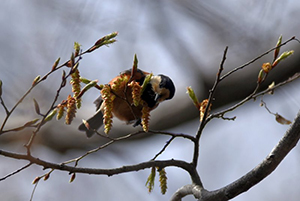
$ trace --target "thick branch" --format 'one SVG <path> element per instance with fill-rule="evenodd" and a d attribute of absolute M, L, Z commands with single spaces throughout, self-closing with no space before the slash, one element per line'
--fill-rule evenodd
<path fill-rule="evenodd" d="M 198 186 L 194 184 L 188 184 L 178 189 L 173 195 L 170 200 L 171 201 L 181 201 L 183 197 L 187 196 L 188 195 L 195 195 L 193 196 L 197 199 L 201 199 L 202 197 L 206 197 L 209 192 L 203 188 Z"/>
<path fill-rule="evenodd" d="M 240 194 L 245 192 L 260 182 L 264 179 L 274 171 L 289 152 L 295 147 L 298 142 L 300 138 L 300 110 L 292 126 L 288 129 L 286 133 L 279 142 L 273 149 L 270 153 L 262 162 L 249 172 L 242 177 L 230 184 L 218 190 L 213 191 L 209 192 L 204 189 L 200 188 L 196 188 L 192 185 L 184 186 L 176 191 L 171 200 L 174 201 L 180 201 L 182 197 L 191 194 L 193 195 L 201 201 L 208 201 L 213 200 L 224 201 L 232 199 Z"/>
<path fill-rule="evenodd" d="M 291 150 L 295 147 L 299 140 L 300 136 L 300 112 L 299 112 L 293 124 L 283 137 L 270 153 L 260 164 L 238 180 L 219 190 L 229 199 L 233 198 L 242 193 L 246 191 L 261 181 L 274 171 L 280 163 Z"/>

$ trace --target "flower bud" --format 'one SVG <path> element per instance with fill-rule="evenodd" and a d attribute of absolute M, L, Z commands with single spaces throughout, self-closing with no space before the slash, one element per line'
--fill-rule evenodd
<path fill-rule="evenodd" d="M 40 75 L 38 75 L 34 80 L 32 84 L 32 86 L 35 86 L 40 79 Z"/>
<path fill-rule="evenodd" d="M 85 84 L 87 84 L 91 82 L 92 81 L 83 77 L 80 77 L 80 81 Z"/>
<path fill-rule="evenodd" d="M 281 34 L 277 42 L 275 51 L 274 52 L 274 61 L 276 59 L 280 51 L 280 47 L 279 46 L 281 45 L 282 41 L 282 36 Z"/>
<path fill-rule="evenodd" d="M 50 176 L 51 171 L 44 176 L 44 181 L 48 180 Z"/>
<path fill-rule="evenodd" d="M 52 67 L 52 71 L 55 70 L 59 63 L 60 60 L 60 56 L 55 62 Z"/>
<path fill-rule="evenodd" d="M 38 183 L 41 178 L 42 177 L 37 177 L 33 180 L 32 184 L 34 184 Z"/>
<path fill-rule="evenodd" d="M 261 69 L 259 73 L 257 83 L 259 84 L 263 81 L 264 77 L 265 74 L 263 69 Z"/>
<path fill-rule="evenodd" d="M 75 180 L 76 176 L 75 172 L 74 174 L 73 172 L 69 181 L 69 183 L 71 183 Z"/>
<path fill-rule="evenodd" d="M 40 110 L 40 108 L 38 102 L 34 99 L 33 98 L 35 110 L 38 115 L 41 115 Z"/>

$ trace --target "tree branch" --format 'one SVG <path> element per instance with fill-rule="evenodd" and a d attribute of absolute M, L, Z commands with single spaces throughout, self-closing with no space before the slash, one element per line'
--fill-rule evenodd
<path fill-rule="evenodd" d="M 257 166 L 245 175 L 239 179 L 232 183 L 219 190 L 220 192 L 224 193 L 227 199 L 233 198 L 242 193 L 246 191 L 261 181 L 274 171 L 280 163 L 291 150 L 295 147 L 299 140 L 300 136 L 300 111 L 298 114 L 292 126 L 288 129 L 286 133 L 279 142 L 265 159 Z"/>
<path fill-rule="evenodd" d="M 162 160 L 150 161 L 137 164 L 133 165 L 118 167 L 120 168 L 106 169 L 84 168 L 68 166 L 63 164 L 52 163 L 32 156 L 27 154 L 23 154 L 8 152 L 9 151 L 0 150 L 0 155 L 16 159 L 25 160 L 29 161 L 30 163 L 35 164 L 41 166 L 45 169 L 49 169 L 48 168 L 57 170 L 66 171 L 72 173 L 80 173 L 100 175 L 104 175 L 111 176 L 123 173 L 137 171 L 142 170 L 147 168 L 156 167 L 163 168 L 171 166 L 181 168 L 185 170 L 190 174 L 192 182 L 198 185 L 202 185 L 200 178 L 196 170 L 192 164 L 184 161 L 171 159 L 172 160 Z"/>
<path fill-rule="evenodd" d="M 196 138 L 192 136 L 186 134 L 180 133 L 179 134 L 170 132 L 162 131 L 156 131 L 150 130 L 147 132 L 143 131 L 139 131 L 132 133 L 127 134 L 127 135 L 116 138 L 112 138 L 106 135 L 104 135 L 100 134 L 97 130 L 96 133 L 100 136 L 111 140 L 108 142 L 96 148 L 91 150 L 80 156 L 76 158 L 63 162 L 63 164 L 68 164 L 74 162 L 75 162 L 75 167 L 78 165 L 79 161 L 89 155 L 107 147 L 116 142 L 119 141 L 125 140 L 137 135 L 142 134 L 146 134 L 144 133 L 151 134 L 158 134 L 171 136 L 171 138 L 166 144 L 163 148 L 152 160 L 155 160 L 157 156 L 161 154 L 173 140 L 174 139 L 177 137 L 181 137 L 185 139 L 188 139 L 195 143 L 196 142 Z"/>
<path fill-rule="evenodd" d="M 201 195 L 198 201 L 218 200 L 220 201 L 232 199 L 240 194 L 245 192 L 260 182 L 273 172 L 287 155 L 297 144 L 300 138 L 300 110 L 297 116 L 293 123 L 279 142 L 273 149 L 267 157 L 258 165 L 249 172 L 237 180 L 226 186 L 220 189 L 202 194 L 203 190 L 200 188 L 196 191 L 192 192 L 190 188 L 193 186 L 185 186 L 180 189 L 173 195 L 174 201 L 181 200 L 181 198 L 189 194 L 193 194 L 195 196 Z"/>
<path fill-rule="evenodd" d="M 244 104 L 250 100 L 255 99 L 260 96 L 262 96 L 270 92 L 274 91 L 274 90 L 299 78 L 300 78 L 300 73 L 297 73 L 288 79 L 277 84 L 270 88 L 268 88 L 262 91 L 257 93 L 257 92 L 259 85 L 258 85 L 252 93 L 241 101 L 230 107 L 223 110 L 210 115 L 207 119 L 207 121 L 209 121 L 217 117 L 217 118 L 224 117 L 225 114 L 229 112 L 234 110 Z"/>
<path fill-rule="evenodd" d="M 1 178 L 0 177 L 0 181 L 2 181 L 18 173 L 32 165 L 32 163 L 30 163 L 24 166 L 9 174 Z"/>
<path fill-rule="evenodd" d="M 197 166 L 199 155 L 199 143 L 201 135 L 205 126 L 208 122 L 207 120 L 207 116 L 209 112 L 210 104 L 212 103 L 214 96 L 216 90 L 218 85 L 221 81 L 221 74 L 224 69 L 224 64 L 225 62 L 228 49 L 228 46 L 226 46 L 223 55 L 216 77 L 214 84 L 209 94 L 208 101 L 203 117 L 199 127 L 196 135 L 196 139 L 194 147 L 193 162 L 194 165 Z"/>
<path fill-rule="evenodd" d="M 207 196 L 209 192 L 203 188 L 198 186 L 199 185 L 192 184 L 188 184 L 178 189 L 173 195 L 170 200 L 171 201 L 181 201 L 183 197 L 187 196 L 188 195 L 195 195 L 193 196 L 197 199 L 202 199 L 202 198 Z"/>
<path fill-rule="evenodd" d="M 278 46 L 276 46 L 272 48 L 264 53 L 255 58 L 240 66 L 235 68 L 221 77 L 220 80 L 226 79 L 225 78 L 239 70 L 243 69 L 244 67 L 248 66 L 261 58 L 273 51 L 279 47 L 283 46 L 292 41 L 295 40 L 299 43 L 300 43 L 300 41 L 294 36 L 292 37 L 280 45 Z"/>

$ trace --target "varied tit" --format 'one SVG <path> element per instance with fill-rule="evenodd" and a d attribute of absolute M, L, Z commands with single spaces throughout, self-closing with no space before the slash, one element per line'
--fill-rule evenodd
<path fill-rule="evenodd" d="M 142 106 L 134 106 L 131 95 L 132 91 L 130 86 L 127 85 L 125 90 L 125 86 L 120 88 L 116 91 L 114 90 L 113 92 L 116 96 L 113 101 L 113 105 L 112 114 L 120 120 L 125 121 L 129 124 L 134 122 L 134 126 L 141 125 Z M 152 110 L 156 108 L 161 101 L 172 99 L 174 95 L 175 91 L 175 87 L 171 79 L 165 75 L 159 74 L 161 75 L 152 76 L 141 96 L 141 99 L 147 103 L 148 107 Z M 79 130 L 86 132 L 87 137 L 91 137 L 94 133 L 103 123 L 103 109 L 102 100 L 101 96 L 94 102 L 96 105 L 96 114 L 89 119 L 87 121 L 89 125 L 89 130 L 83 123 L 79 126 Z M 145 78 L 149 73 L 137 69 L 135 73 L 132 75 L 131 69 L 123 72 L 118 76 L 111 80 L 108 84 L 111 85 L 121 76 L 127 76 L 130 81 L 135 81 L 142 85 Z"/>

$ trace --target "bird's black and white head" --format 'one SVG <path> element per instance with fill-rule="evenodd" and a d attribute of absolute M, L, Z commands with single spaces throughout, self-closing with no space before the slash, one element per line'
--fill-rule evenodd
<path fill-rule="evenodd" d="M 155 102 L 158 103 L 163 102 L 161 101 L 172 99 L 175 93 L 175 87 L 173 81 L 167 76 L 160 74 L 156 76 L 152 76 L 150 83 L 152 86 L 152 90 L 154 91 L 155 95 Z"/>
<path fill-rule="evenodd" d="M 175 88 L 174 84 L 170 78 L 164 75 L 159 74 L 161 75 L 152 76 L 150 81 L 147 86 L 141 97 L 148 105 L 151 108 L 156 107 L 161 101 L 172 99 L 175 93 Z"/>

